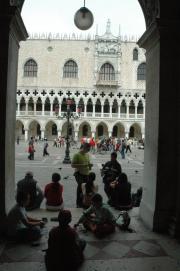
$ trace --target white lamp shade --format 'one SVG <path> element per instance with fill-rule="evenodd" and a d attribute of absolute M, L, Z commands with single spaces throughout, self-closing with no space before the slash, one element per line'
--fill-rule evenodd
<path fill-rule="evenodd" d="M 79 28 L 81 30 L 85 30 L 89 29 L 92 25 L 94 21 L 93 15 L 91 11 L 85 7 L 83 7 L 79 9 L 75 14 L 74 18 L 74 22 L 77 28 Z"/>

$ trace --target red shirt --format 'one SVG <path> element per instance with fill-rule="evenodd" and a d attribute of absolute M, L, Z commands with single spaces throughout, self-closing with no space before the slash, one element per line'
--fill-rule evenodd
<path fill-rule="evenodd" d="M 63 190 L 63 186 L 61 184 L 52 182 L 50 183 L 45 186 L 44 195 L 47 201 L 46 204 L 52 206 L 58 206 L 62 204 L 63 202 L 62 194 Z"/>

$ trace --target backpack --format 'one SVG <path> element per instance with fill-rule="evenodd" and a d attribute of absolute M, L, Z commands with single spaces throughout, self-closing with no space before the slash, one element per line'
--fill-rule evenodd
<path fill-rule="evenodd" d="M 116 224 L 119 228 L 120 229 L 124 231 L 127 231 L 132 232 L 131 228 L 130 230 L 129 227 L 129 226 L 131 219 L 127 211 L 121 211 L 116 219 Z"/>

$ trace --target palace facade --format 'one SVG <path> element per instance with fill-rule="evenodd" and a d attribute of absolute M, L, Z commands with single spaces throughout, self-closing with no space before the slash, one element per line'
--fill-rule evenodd
<path fill-rule="evenodd" d="M 144 138 L 145 122 L 145 91 L 146 67 L 145 50 L 138 47 L 135 41 L 122 40 L 121 35 L 113 36 L 110 27 L 110 21 L 108 20 L 105 34 L 101 36 L 97 32 L 94 38 L 87 37 L 85 40 L 81 37 L 77 37 L 73 34 L 70 38 L 66 35 L 56 38 L 41 36 L 40 38 L 36 36 L 20 43 L 18 70 L 17 103 L 16 116 L 16 137 L 27 140 L 32 136 L 38 136 L 52 140 L 58 136 L 65 136 L 67 132 L 67 118 L 64 116 L 67 111 L 67 100 L 71 99 L 71 114 L 69 134 L 76 140 L 83 136 L 99 138 L 100 136 L 124 138 L 134 137 L 138 139 Z"/>

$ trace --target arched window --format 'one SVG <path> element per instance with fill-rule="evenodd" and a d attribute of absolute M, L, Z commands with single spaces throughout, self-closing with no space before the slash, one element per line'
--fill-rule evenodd
<path fill-rule="evenodd" d="M 70 60 L 66 62 L 63 69 L 63 77 L 66 78 L 77 78 L 78 76 L 78 67 L 76 63 L 74 61 Z"/>
<path fill-rule="evenodd" d="M 133 60 L 138 60 L 138 51 L 136 47 L 133 51 Z"/>
<path fill-rule="evenodd" d="M 107 63 L 106 63 L 103 65 L 102 66 L 100 70 L 100 80 L 111 81 L 111 80 L 115 80 L 115 73 L 114 68 L 111 64 Z"/>
<path fill-rule="evenodd" d="M 146 80 L 146 63 L 143 63 L 139 65 L 137 71 L 137 80 Z"/>
<path fill-rule="evenodd" d="M 37 63 L 32 59 L 31 59 L 27 61 L 24 66 L 24 76 L 27 77 L 37 77 Z"/>

